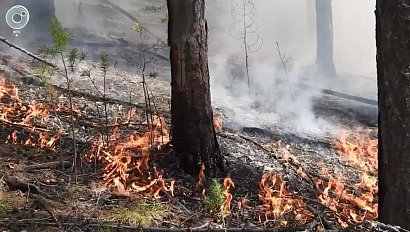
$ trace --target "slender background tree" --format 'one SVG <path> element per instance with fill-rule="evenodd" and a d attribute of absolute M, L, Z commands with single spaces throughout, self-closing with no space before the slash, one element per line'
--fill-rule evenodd
<path fill-rule="evenodd" d="M 376 22 L 378 83 L 379 97 L 379 214 L 379 220 L 382 222 L 400 226 L 410 230 L 410 17 L 410 0 L 377 0 L 376 7 Z"/>
<path fill-rule="evenodd" d="M 188 173 L 198 174 L 201 164 L 205 164 L 206 170 L 208 174 L 214 175 L 223 170 L 223 162 L 213 125 L 213 112 L 211 103 L 208 62 L 208 32 L 207 23 L 204 16 L 205 6 L 205 0 L 167 0 L 169 15 L 169 23 L 168 27 L 171 64 L 171 69 L 172 79 L 171 84 L 172 88 L 171 107 L 172 135 L 172 141 L 174 149 L 180 160 L 180 167 Z"/>

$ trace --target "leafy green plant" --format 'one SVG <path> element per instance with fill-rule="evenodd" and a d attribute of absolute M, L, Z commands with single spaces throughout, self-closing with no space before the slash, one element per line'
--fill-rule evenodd
<path fill-rule="evenodd" d="M 63 28 L 61 24 L 58 20 L 57 18 L 53 18 L 50 23 L 50 30 L 52 38 L 53 48 L 55 52 L 55 53 L 59 53 L 64 52 L 67 48 L 69 43 L 72 39 L 72 35 L 68 33 L 66 29 Z"/>
<path fill-rule="evenodd" d="M 64 29 L 60 23 L 57 18 L 53 18 L 50 22 L 49 26 L 49 30 L 51 34 L 52 40 L 52 47 L 43 46 L 37 51 L 44 56 L 49 56 L 54 58 L 66 51 L 68 47 L 69 43 L 72 39 L 72 36 Z M 33 72 L 35 76 L 39 77 L 47 87 L 50 100 L 54 106 L 57 100 L 56 92 L 54 88 L 50 82 L 50 78 L 56 73 L 56 69 L 48 65 L 38 61 L 34 61 L 32 67 Z M 72 66 L 74 69 L 74 64 Z"/>
<path fill-rule="evenodd" d="M 212 214 L 216 216 L 217 216 L 221 215 L 221 205 L 225 202 L 225 198 L 223 193 L 224 189 L 223 185 L 216 179 L 212 179 L 210 187 L 208 191 L 208 194 L 204 197 L 203 202 L 205 206 L 210 212 Z"/>

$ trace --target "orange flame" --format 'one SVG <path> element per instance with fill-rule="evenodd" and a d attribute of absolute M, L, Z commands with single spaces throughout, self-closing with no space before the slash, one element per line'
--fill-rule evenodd
<path fill-rule="evenodd" d="M 286 216 L 289 218 L 294 218 L 297 222 L 305 224 L 309 219 L 313 217 L 312 213 L 306 209 L 305 203 L 301 200 L 296 198 L 292 198 L 291 194 L 286 190 L 286 181 L 283 180 L 281 176 L 275 175 L 271 173 L 265 173 L 262 177 L 259 186 L 260 193 L 259 194 L 259 200 L 263 203 L 264 214 L 266 219 L 272 218 L 280 222 L 280 225 L 285 226 L 289 223 Z"/>
<path fill-rule="evenodd" d="M 165 182 L 162 174 L 154 166 L 151 173 L 149 162 L 151 149 L 157 149 L 165 143 L 169 142 L 169 135 L 163 118 L 154 115 L 154 120 L 148 125 L 149 130 L 142 134 L 135 132 L 124 139 L 119 128 L 115 127 L 112 132 L 109 144 L 105 144 L 101 136 L 93 142 L 91 152 L 84 155 L 89 161 L 96 160 L 104 163 L 103 174 L 104 179 L 107 185 L 117 188 L 119 191 L 132 190 L 136 192 L 148 192 L 154 198 L 160 198 L 160 191 L 166 191 L 174 195 L 174 187 L 175 181 L 171 181 L 169 185 Z M 128 116 L 134 113 L 130 112 Z"/>
<path fill-rule="evenodd" d="M 50 114 L 48 105 L 36 102 L 30 104 L 26 104 L 19 98 L 17 87 L 11 83 L 6 82 L 3 78 L 0 78 L 0 122 L 24 126 L 29 130 L 30 137 L 23 139 L 17 137 L 17 131 L 13 131 L 7 138 L 6 143 L 17 144 L 22 144 L 40 148 L 44 148 L 46 147 L 55 150 L 56 146 L 56 142 L 59 138 L 59 134 L 51 136 L 45 132 L 37 134 L 36 129 L 32 124 L 35 120 L 39 120 L 41 125 L 45 125 Z"/>
<path fill-rule="evenodd" d="M 225 178 L 223 183 L 224 189 L 223 194 L 225 198 L 225 199 L 222 205 L 221 206 L 221 212 L 228 213 L 229 215 L 231 207 L 232 195 L 230 192 L 229 194 L 229 190 L 231 187 L 235 187 L 233 180 L 231 178 L 227 177 L 228 178 Z"/>
<path fill-rule="evenodd" d="M 377 173 L 378 163 L 377 155 L 378 151 L 378 139 L 372 139 L 363 129 L 359 128 L 354 133 L 346 130 L 342 130 L 341 134 L 341 138 L 335 142 L 335 147 L 338 151 L 341 157 L 348 159 L 352 163 L 360 168 L 365 172 L 371 172 L 375 174 Z"/>
<path fill-rule="evenodd" d="M 203 163 L 200 168 L 199 174 L 198 176 L 198 180 L 196 184 L 196 188 L 199 188 L 202 184 L 203 181 L 205 177 L 205 166 Z"/>
<path fill-rule="evenodd" d="M 249 204 L 249 200 L 247 195 L 245 196 L 239 201 L 237 201 L 238 209 L 244 208 L 248 208 L 250 207 Z"/>
<path fill-rule="evenodd" d="M 316 189 L 320 191 L 319 201 L 337 214 L 337 222 L 344 228 L 353 223 L 358 223 L 369 220 L 377 220 L 378 216 L 376 198 L 378 190 L 377 183 L 377 156 L 378 150 L 377 143 L 377 139 L 371 138 L 370 133 L 364 131 L 361 127 L 354 132 L 346 130 L 342 130 L 340 139 L 336 140 L 334 147 L 338 152 L 341 158 L 345 159 L 360 169 L 360 183 L 348 189 L 342 181 L 333 177 L 326 166 L 322 167 L 322 171 L 328 178 L 327 183 L 321 180 L 316 180 Z"/>
<path fill-rule="evenodd" d="M 213 125 L 215 129 L 215 132 L 222 132 L 222 121 L 221 117 L 215 117 L 214 115 L 213 121 Z"/>

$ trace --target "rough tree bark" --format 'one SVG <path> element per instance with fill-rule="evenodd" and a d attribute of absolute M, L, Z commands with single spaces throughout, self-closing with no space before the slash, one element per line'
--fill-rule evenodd
<path fill-rule="evenodd" d="M 377 0 L 376 7 L 376 25 L 378 82 L 379 96 L 379 215 L 379 220 L 385 223 L 399 225 L 404 228 L 410 229 L 410 0 Z"/>
<path fill-rule="evenodd" d="M 172 141 L 174 149 L 180 160 L 180 167 L 185 171 L 192 174 L 198 174 L 201 164 L 205 164 L 206 170 L 208 174 L 213 175 L 220 173 L 223 169 L 223 162 L 213 125 L 213 114 L 211 103 L 208 62 L 208 32 L 207 23 L 204 16 L 205 6 L 205 0 L 167 0 L 169 16 L 169 23 L 168 27 L 171 64 L 171 69 L 172 79 L 171 83 L 172 89 L 171 110 L 172 132 Z"/>
<path fill-rule="evenodd" d="M 325 75 L 333 76 L 336 75 L 336 72 L 333 59 L 333 33 L 332 10 L 332 0 L 316 0 L 316 19 L 317 41 L 317 52 L 316 63 L 319 72 L 321 72 Z"/>

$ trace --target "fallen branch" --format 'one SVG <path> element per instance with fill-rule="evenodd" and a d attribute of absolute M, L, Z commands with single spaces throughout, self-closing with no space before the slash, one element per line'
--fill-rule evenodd
<path fill-rule="evenodd" d="M 50 168 L 63 167 L 64 169 L 69 168 L 70 168 L 72 163 L 68 161 L 53 161 L 55 162 L 50 162 L 46 163 L 38 164 L 31 165 L 26 167 L 26 170 L 33 170 L 46 169 Z"/>
<path fill-rule="evenodd" d="M 11 191 L 15 190 L 19 190 L 23 192 L 27 192 L 32 194 L 36 194 L 37 195 L 42 196 L 48 199 L 57 201 L 59 200 L 54 197 L 49 195 L 41 190 L 39 187 L 32 184 L 22 182 L 15 178 L 7 176 L 4 176 L 3 178 L 4 182 L 8 185 Z"/>
<path fill-rule="evenodd" d="M 41 62 L 54 68 L 56 68 L 58 67 L 54 64 L 34 54 L 19 46 L 10 42 L 6 39 L 5 38 L 0 36 L 0 41 L 4 43 L 13 48 L 18 50 L 35 59 Z"/>
<path fill-rule="evenodd" d="M 138 19 L 133 16 L 134 15 L 130 13 L 126 10 L 122 8 L 116 4 L 112 1 L 108 0 L 103 0 L 103 3 L 107 4 L 109 6 L 113 9 L 117 11 L 126 17 L 134 22 L 140 23 Z M 167 45 L 167 43 L 163 41 L 163 40 L 148 29 L 146 27 L 142 26 L 144 31 L 145 31 L 158 41 L 164 45 Z"/>

